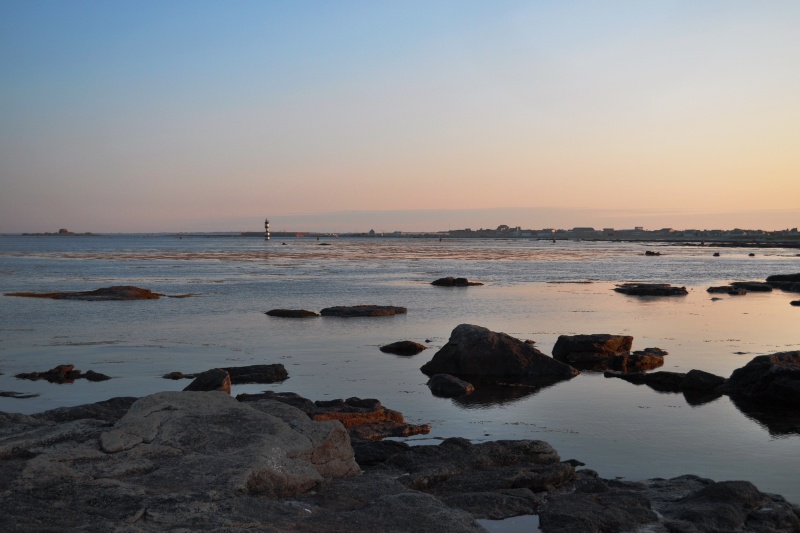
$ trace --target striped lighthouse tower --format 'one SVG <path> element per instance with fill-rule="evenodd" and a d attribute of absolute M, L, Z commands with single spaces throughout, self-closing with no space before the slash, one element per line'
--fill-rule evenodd
<path fill-rule="evenodd" d="M 265 219 L 265 240 L 269 241 L 270 239 L 270 227 L 269 220 L 267 219 Z"/>

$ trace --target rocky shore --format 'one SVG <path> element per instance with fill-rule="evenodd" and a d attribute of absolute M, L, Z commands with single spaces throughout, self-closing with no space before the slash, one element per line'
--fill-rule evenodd
<path fill-rule="evenodd" d="M 564 461 L 548 443 L 536 440 L 500 441 L 475 444 L 460 438 L 445 439 L 439 445 L 409 446 L 400 442 L 360 438 L 351 429 L 375 421 L 357 410 L 387 413 L 377 400 L 315 402 L 293 395 L 235 398 L 218 392 L 164 392 L 141 398 L 116 398 L 100 403 L 50 411 L 31 416 L 0 412 L 0 531 L 62 531 L 66 530 L 121 531 L 204 530 L 287 532 L 484 532 L 477 519 L 539 514 L 542 532 L 597 531 L 709 532 L 714 531 L 790 532 L 800 530 L 800 509 L 776 495 L 762 493 L 748 481 L 715 481 L 694 476 L 633 481 L 603 479 L 576 460 Z M 357 412 L 320 420 L 315 414 L 347 411 L 348 405 Z"/>

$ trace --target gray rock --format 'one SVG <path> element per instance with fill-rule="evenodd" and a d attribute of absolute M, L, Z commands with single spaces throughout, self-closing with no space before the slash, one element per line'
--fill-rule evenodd
<path fill-rule="evenodd" d="M 435 374 L 428 380 L 427 385 L 435 396 L 448 397 L 455 397 L 470 394 L 475 390 L 473 385 L 454 376 L 447 374 Z"/>
<path fill-rule="evenodd" d="M 503 333 L 494 332 L 480 326 L 461 324 L 454 329 L 447 344 L 436 353 L 431 361 L 422 366 L 421 370 L 429 376 L 440 373 L 449 374 L 463 378 L 473 376 L 487 378 L 526 378 L 557 381 L 574 377 L 579 371 L 542 353 L 532 345 Z"/>
<path fill-rule="evenodd" d="M 408 340 L 391 343 L 379 348 L 382 352 L 408 356 L 417 354 L 428 348 L 428 347 L 419 343 Z"/>
<path fill-rule="evenodd" d="M 361 317 L 373 317 L 392 316 L 398 314 L 406 314 L 408 310 L 404 307 L 370 305 L 357 305 L 355 306 L 336 306 L 323 309 L 319 312 L 322 316 L 326 316 L 346 318 Z"/>
<path fill-rule="evenodd" d="M 230 394 L 231 380 L 228 372 L 222 369 L 217 368 L 206 371 L 197 375 L 191 383 L 182 390 L 186 391 L 221 391 Z"/>

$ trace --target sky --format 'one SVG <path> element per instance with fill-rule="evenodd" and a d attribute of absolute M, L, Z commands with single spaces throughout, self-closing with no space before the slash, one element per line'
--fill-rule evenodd
<path fill-rule="evenodd" d="M 79 232 L 260 231 L 267 216 L 274 231 L 426 231 L 506 225 L 530 228 L 591 226 L 623 228 L 782 229 L 800 226 L 800 1 L 612 1 L 412 0 L 358 1 L 254 0 L 0 0 L 0 233 L 57 231 L 60 227 Z"/>

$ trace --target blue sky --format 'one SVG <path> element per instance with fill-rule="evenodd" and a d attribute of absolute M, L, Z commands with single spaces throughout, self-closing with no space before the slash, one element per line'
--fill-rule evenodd
<path fill-rule="evenodd" d="M 0 1 L 0 232 L 49 231 L 65 226 L 76 231 L 167 231 L 258 230 L 264 217 L 297 230 L 438 229 L 506 224 L 530 227 L 574 226 L 731 227 L 746 224 L 774 230 L 800 223 L 800 31 L 800 2 L 530 2 L 402 2 Z"/>

